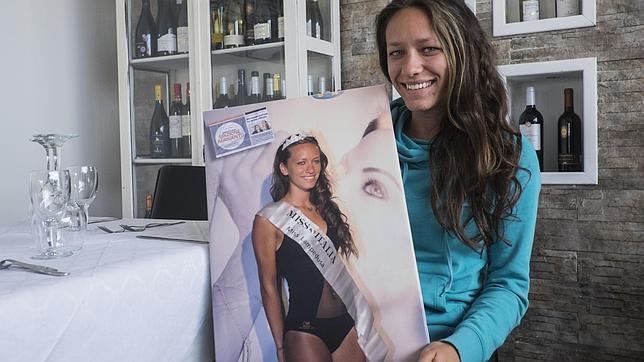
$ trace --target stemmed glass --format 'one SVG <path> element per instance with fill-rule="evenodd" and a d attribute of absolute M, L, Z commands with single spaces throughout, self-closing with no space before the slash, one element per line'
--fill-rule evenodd
<path fill-rule="evenodd" d="M 88 209 L 91 203 L 94 201 L 98 187 L 98 175 L 96 167 L 92 166 L 74 166 L 67 169 L 69 171 L 71 184 L 71 202 L 73 203 L 81 209 L 80 230 L 87 230 L 88 214 Z"/>
<path fill-rule="evenodd" d="M 38 259 L 49 259 L 73 255 L 71 251 L 62 250 L 62 245 L 59 241 L 57 229 L 63 215 L 71 193 L 69 171 L 64 171 L 33 171 L 30 175 L 30 195 L 31 203 L 34 213 L 38 217 L 44 228 L 44 235 L 39 235 L 39 247 L 42 252 L 31 258 Z M 43 237 L 47 245 L 42 245 Z"/>
<path fill-rule="evenodd" d="M 78 135 L 64 134 L 37 134 L 32 136 L 31 141 L 35 142 L 43 146 L 46 152 L 47 166 L 47 171 L 56 171 L 60 170 L 60 160 L 61 148 L 66 141 L 73 138 L 78 137 Z"/>

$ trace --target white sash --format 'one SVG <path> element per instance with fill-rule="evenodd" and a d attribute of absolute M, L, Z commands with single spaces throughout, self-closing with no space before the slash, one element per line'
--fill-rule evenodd
<path fill-rule="evenodd" d="M 323 276 L 343 302 L 354 321 L 358 337 L 358 341 L 368 360 L 373 361 L 379 361 L 384 360 L 387 353 L 387 347 L 378 333 L 374 325 L 374 316 L 366 299 L 359 290 L 338 254 L 331 239 L 321 231 L 319 227 L 296 208 L 282 200 L 270 204 L 257 213 L 266 218 L 286 235 L 299 244 L 308 256 L 312 260 Z"/>

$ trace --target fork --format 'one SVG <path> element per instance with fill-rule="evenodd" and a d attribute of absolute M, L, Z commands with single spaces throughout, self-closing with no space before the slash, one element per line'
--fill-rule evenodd
<path fill-rule="evenodd" d="M 64 276 L 69 275 L 69 273 L 60 271 L 57 269 L 45 266 L 27 263 L 12 259 L 6 259 L 1 261 L 0 262 L 0 270 L 9 268 L 9 267 L 13 266 L 25 269 L 39 273 L 54 276 Z"/>
<path fill-rule="evenodd" d="M 126 230 L 122 228 L 121 230 L 112 230 L 103 225 L 97 225 L 97 229 L 98 228 L 103 231 L 107 233 L 121 233 L 126 231 Z"/>
<path fill-rule="evenodd" d="M 125 230 L 133 232 L 139 232 L 144 231 L 149 228 L 152 228 L 164 226 L 169 226 L 181 224 L 185 223 L 185 221 L 176 221 L 178 222 L 161 223 L 157 222 L 153 223 L 149 223 L 141 226 L 122 224 L 118 226 L 122 227 Z"/>

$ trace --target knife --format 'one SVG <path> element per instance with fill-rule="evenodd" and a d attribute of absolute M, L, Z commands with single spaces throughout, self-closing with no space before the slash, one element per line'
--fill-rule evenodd
<path fill-rule="evenodd" d="M 143 239 L 153 239 L 170 241 L 174 241 L 192 243 L 209 244 L 209 242 L 208 241 L 193 239 L 186 239 L 170 237 L 155 236 L 143 235 L 137 235 L 136 238 Z"/>

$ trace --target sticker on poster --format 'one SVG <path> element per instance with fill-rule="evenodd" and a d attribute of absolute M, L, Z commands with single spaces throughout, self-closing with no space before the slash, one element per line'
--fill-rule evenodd
<path fill-rule="evenodd" d="M 210 135 L 215 152 L 215 157 L 218 158 L 262 145 L 272 142 L 275 138 L 272 128 L 270 124 L 270 119 L 266 108 L 264 107 L 222 121 L 209 126 Z"/>

